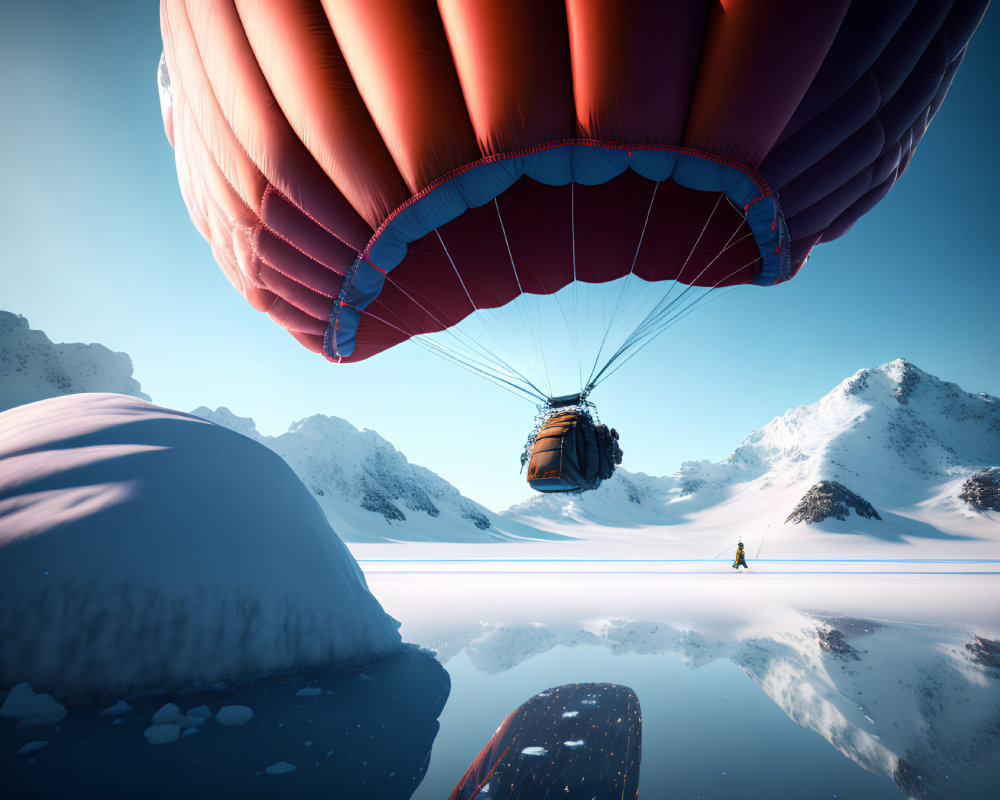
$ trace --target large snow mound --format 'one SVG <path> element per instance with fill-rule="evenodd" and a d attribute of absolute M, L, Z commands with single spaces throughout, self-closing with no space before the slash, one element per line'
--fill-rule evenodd
<path fill-rule="evenodd" d="M 311 495 L 282 460 L 266 448 L 223 427 L 128 396 L 113 394 L 77 394 L 40 401 L 0 413 L 0 688 L 21 682 L 65 696 L 213 682 L 278 669 L 323 665 L 386 654 L 401 646 L 397 627 L 368 590 L 363 574 Z"/>

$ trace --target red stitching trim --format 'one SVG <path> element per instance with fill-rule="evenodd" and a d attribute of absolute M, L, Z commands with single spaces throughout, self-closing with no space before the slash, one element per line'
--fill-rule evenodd
<path fill-rule="evenodd" d="M 353 251 L 360 254 L 359 250 L 336 233 L 328 228 L 297 203 L 275 187 L 247 151 L 244 145 L 230 125 L 229 120 L 217 96 L 204 68 L 204 60 L 202 56 L 201 46 L 194 32 L 194 27 L 185 10 L 184 19 L 191 31 L 191 37 L 201 65 L 201 71 L 205 79 L 205 84 L 208 88 L 208 92 L 214 100 L 219 112 L 224 120 L 233 140 L 248 162 L 262 179 L 266 185 L 259 202 L 258 218 L 260 218 L 260 213 L 263 209 L 263 204 L 268 194 L 269 190 L 273 190 L 283 199 L 287 201 L 290 205 L 312 221 L 318 226 Z M 220 172 L 228 184 L 233 188 L 235 193 L 243 199 L 241 194 L 234 187 L 219 165 Z M 206 149 L 218 167 L 218 161 L 215 157 L 215 155 L 206 145 Z M 343 194 L 334 182 L 333 184 L 337 191 L 343 198 Z M 205 139 L 203 133 L 199 128 L 199 133 L 204 144 Z M 317 166 L 322 172 L 322 167 Z M 349 201 L 343 199 L 350 205 Z"/>
<path fill-rule="evenodd" d="M 260 230 L 266 230 L 276 238 L 283 242 L 320 267 L 336 275 L 346 278 L 346 273 L 341 273 L 332 267 L 305 251 L 300 247 L 282 234 L 267 224 L 262 218 L 259 218 L 259 225 L 255 226 Z M 271 190 L 280 197 L 282 193 L 270 184 L 268 184 L 268 189 L 265 190 L 265 197 Z M 254 248 L 255 254 L 257 253 L 256 239 L 251 243 Z M 352 246 L 351 250 L 356 253 L 361 254 Z"/>
<path fill-rule="evenodd" d="M 266 266 L 309 291 L 332 300 L 336 299 L 334 295 L 328 294 L 309 285 L 289 274 L 272 263 L 262 255 L 255 252 L 255 256 Z M 291 302 L 288 298 L 284 298 L 287 302 Z"/>
<path fill-rule="evenodd" d="M 267 185 L 261 200 L 261 211 L 263 211 L 263 204 L 269 192 L 277 194 L 280 198 L 284 200 L 323 230 L 346 246 L 352 251 L 359 255 L 362 253 L 355 245 L 351 244 L 338 234 L 328 228 L 321 222 L 310 214 L 307 210 L 302 207 L 271 183 L 268 178 L 261 173 Z M 343 195 L 335 183 L 333 184 L 342 197 Z"/>

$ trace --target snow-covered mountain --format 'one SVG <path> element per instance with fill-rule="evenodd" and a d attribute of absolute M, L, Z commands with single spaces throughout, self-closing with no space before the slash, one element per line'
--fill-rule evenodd
<path fill-rule="evenodd" d="M 114 352 L 101 344 L 53 343 L 44 332 L 30 328 L 28 319 L 0 309 L 0 411 L 46 398 L 84 392 L 113 392 L 150 400 L 141 390 L 140 384 L 132 377 L 133 365 L 128 354 Z"/>
<path fill-rule="evenodd" d="M 881 519 L 851 512 L 845 521 L 828 518 L 816 523 L 816 514 L 796 516 L 804 528 L 807 516 L 821 530 L 863 532 L 891 541 L 907 534 L 937 538 L 950 534 L 971 535 L 985 524 L 996 527 L 997 521 L 988 510 L 975 509 L 959 496 L 971 475 L 1000 462 L 1000 400 L 985 393 L 974 395 L 925 372 L 902 358 L 875 368 L 862 370 L 844 381 L 816 403 L 792 409 L 751 434 L 724 462 L 685 462 L 672 477 L 656 478 L 620 470 L 597 491 L 577 497 L 539 496 L 505 511 L 510 517 L 544 525 L 547 519 L 563 531 L 567 522 L 629 527 L 697 522 L 701 525 L 744 523 L 759 530 L 796 525 L 789 517 L 812 489 L 815 497 L 822 482 L 835 482 L 875 509 Z"/>
<path fill-rule="evenodd" d="M 472 542 L 501 541 L 519 538 L 561 538 L 504 519 L 461 494 L 454 486 L 424 467 L 412 463 L 374 430 L 358 430 L 342 419 L 317 414 L 292 425 L 288 432 L 276 437 L 260 435 L 253 420 L 237 416 L 224 406 L 213 411 L 201 406 L 191 413 L 237 432 L 269 447 L 286 461 L 314 495 L 336 531 L 345 541 L 370 542 L 394 540 Z"/>
<path fill-rule="evenodd" d="M 466 497 L 438 475 L 412 463 L 373 430 L 359 431 L 344 420 L 319 414 L 296 423 L 284 434 L 270 438 L 259 433 L 252 419 L 238 417 L 227 409 L 197 408 L 193 413 L 262 443 L 285 459 L 315 496 L 338 534 L 350 542 L 412 541 L 483 542 L 516 539 L 594 538 L 594 529 L 608 529 L 616 545 L 627 528 L 647 545 L 650 536 L 664 541 L 684 530 L 701 540 L 714 533 L 767 536 L 772 543 L 791 535 L 800 543 L 816 532 L 858 533 L 883 542 L 903 542 L 908 536 L 939 540 L 942 546 L 1000 530 L 996 501 L 1000 488 L 1000 423 L 1000 400 L 984 393 L 972 395 L 899 359 L 875 368 L 858 371 L 814 404 L 792 409 L 751 434 L 724 462 L 688 461 L 673 476 L 655 477 L 620 469 L 596 491 L 577 496 L 540 494 L 498 515 Z M 53 344 L 44 333 L 30 329 L 25 318 L 0 311 L 0 409 L 51 396 L 86 391 L 110 391 L 144 397 L 133 377 L 130 358 L 99 345 Z M 826 489 L 838 483 L 834 498 Z M 858 508 L 874 512 L 859 516 Z"/>

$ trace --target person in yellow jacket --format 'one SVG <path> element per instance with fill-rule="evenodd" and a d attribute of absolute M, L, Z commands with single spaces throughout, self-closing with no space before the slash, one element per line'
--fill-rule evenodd
<path fill-rule="evenodd" d="M 744 548 L 743 542 L 739 541 L 733 566 L 733 568 L 738 570 L 739 567 L 742 566 L 748 569 L 748 566 L 745 559 Z"/>

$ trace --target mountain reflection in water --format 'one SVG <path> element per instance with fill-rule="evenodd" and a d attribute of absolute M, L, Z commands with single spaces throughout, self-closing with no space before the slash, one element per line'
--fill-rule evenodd
<path fill-rule="evenodd" d="M 323 797 L 432 800 L 447 798 L 526 800 L 534 796 L 527 787 L 547 787 L 541 796 L 694 797 L 708 798 L 798 796 L 887 798 L 993 798 L 1000 767 L 1000 645 L 993 631 L 793 612 L 748 624 L 702 617 L 695 623 L 618 619 L 552 623 L 445 622 L 438 618 L 404 627 L 404 637 L 438 653 L 410 646 L 395 656 L 344 670 L 300 672 L 184 693 L 128 698 L 128 710 L 102 715 L 112 701 L 67 704 L 68 714 L 56 724 L 30 727 L 0 717 L 0 794 L 4 797 Z M 148 734 L 166 703 L 175 703 L 190 720 L 197 707 L 248 706 L 254 714 L 246 724 L 229 726 L 209 717 L 167 744 L 152 744 Z"/>
<path fill-rule="evenodd" d="M 536 685 L 595 674 L 633 685 L 643 704 L 648 732 L 682 724 L 679 719 L 663 720 L 663 707 L 681 707 L 693 692 L 683 684 L 685 672 L 697 683 L 698 674 L 730 665 L 716 691 L 721 699 L 758 687 L 793 723 L 817 734 L 860 768 L 885 780 L 880 784 L 859 774 L 849 780 L 868 782 L 865 797 L 992 798 L 1000 761 L 1000 645 L 991 637 L 955 627 L 888 622 L 818 614 L 797 614 L 795 625 L 787 622 L 774 631 L 737 634 L 704 626 L 697 628 L 651 621 L 609 620 L 585 623 L 481 623 L 422 630 L 421 642 L 434 650 L 451 673 L 456 689 L 452 702 L 461 705 L 461 683 L 475 681 L 484 706 L 489 703 L 483 685 L 501 687 L 508 672 L 519 684 Z M 777 767 L 730 784 L 741 797 L 771 796 L 783 788 L 783 773 L 797 775 L 808 786 L 813 768 L 808 762 L 782 762 L 781 754 L 797 734 L 755 727 L 731 699 L 722 699 L 709 708 L 693 709 L 685 730 L 669 734 L 705 742 L 699 764 L 685 762 L 679 754 L 654 750 L 650 739 L 645 756 L 654 761 L 653 773 L 645 765 L 639 796 L 669 796 L 684 784 L 705 798 L 733 796 L 698 782 L 706 771 L 732 779 L 725 768 L 742 750 L 768 753 Z M 446 706 L 434 756 L 447 757 L 450 725 L 467 715 Z M 738 729 L 745 723 L 759 737 L 775 737 L 767 748 L 757 741 L 742 742 Z M 647 673 L 664 678 L 642 685 L 628 672 L 649 661 Z M 669 784 L 655 775 L 656 763 L 671 761 Z M 418 788 L 417 800 L 431 797 L 429 784 Z M 679 660 L 686 668 L 680 674 L 667 668 Z M 738 743 L 732 753 L 723 748 L 722 739 Z M 753 682 L 734 677 L 733 665 Z M 427 780 L 432 783 L 436 771 L 434 759 Z M 836 777 L 830 791 L 816 796 L 837 794 Z"/>

